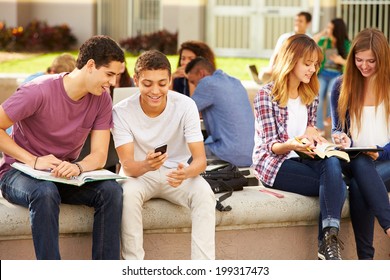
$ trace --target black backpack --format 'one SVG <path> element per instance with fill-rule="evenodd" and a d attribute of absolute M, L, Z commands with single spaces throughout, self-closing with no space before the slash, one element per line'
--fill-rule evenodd
<path fill-rule="evenodd" d="M 214 193 L 219 193 L 228 192 L 217 199 L 216 209 L 220 211 L 230 211 L 232 208 L 229 206 L 224 206 L 220 203 L 232 195 L 233 191 L 239 191 L 244 189 L 242 188 L 248 184 L 248 179 L 243 175 L 249 175 L 249 171 L 240 171 L 237 166 L 227 163 L 226 165 L 218 168 L 201 173 L 201 175 L 209 184 Z"/>

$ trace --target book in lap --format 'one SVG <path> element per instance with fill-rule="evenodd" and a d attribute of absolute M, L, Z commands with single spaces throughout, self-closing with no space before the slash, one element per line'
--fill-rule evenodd
<path fill-rule="evenodd" d="M 342 159 L 348 162 L 350 161 L 350 159 L 349 154 L 344 151 L 338 149 L 340 149 L 340 145 L 335 144 L 329 142 L 318 144 L 317 144 L 315 149 L 312 150 L 321 158 L 329 157 L 334 156 L 338 158 Z"/>
<path fill-rule="evenodd" d="M 37 179 L 55 182 L 60 183 L 73 185 L 77 186 L 81 186 L 86 183 L 89 182 L 105 180 L 118 179 L 126 179 L 127 177 L 119 175 L 108 170 L 102 169 L 93 171 L 83 172 L 81 175 L 71 179 L 53 176 L 51 172 L 49 171 L 36 170 L 29 166 L 22 163 L 16 162 L 11 165 L 12 167 L 32 177 Z"/>
<path fill-rule="evenodd" d="M 317 155 L 317 159 L 323 159 L 326 157 L 331 157 L 333 156 L 346 161 L 349 162 L 350 158 L 347 152 L 340 150 L 341 146 L 341 145 L 336 144 L 329 142 L 325 142 L 323 143 L 317 143 L 316 147 L 312 150 Z M 309 156 L 303 153 L 297 152 L 298 155 L 302 157 L 310 158 Z M 309 140 L 304 138 L 300 141 L 304 144 L 305 144 L 309 142 Z"/>

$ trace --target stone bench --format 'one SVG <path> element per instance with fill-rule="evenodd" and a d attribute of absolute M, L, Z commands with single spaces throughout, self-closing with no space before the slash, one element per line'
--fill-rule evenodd
<path fill-rule="evenodd" d="M 236 192 L 223 203 L 232 207 L 230 212 L 216 212 L 216 254 L 218 259 L 316 259 L 318 218 L 319 210 L 318 199 L 280 191 L 276 192 L 285 195 L 281 199 L 267 193 L 261 192 L 262 186 L 245 187 L 243 191 Z M 190 259 L 190 240 L 191 222 L 189 210 L 160 199 L 153 199 L 145 203 L 143 211 L 144 229 L 144 245 L 147 259 Z M 0 197 L 0 259 L 35 259 L 31 236 L 28 210 L 24 208 L 8 203 L 4 198 Z M 63 259 L 91 259 L 91 234 L 93 219 L 93 209 L 83 206 L 61 205 L 60 222 L 60 248 Z M 349 220 L 348 202 L 345 202 L 342 214 L 342 227 L 340 236 L 346 245 L 343 254 L 343 259 L 356 259 L 355 246 L 352 229 Z M 376 254 L 376 259 L 389 259 L 390 241 L 377 223 L 375 236 Z"/>

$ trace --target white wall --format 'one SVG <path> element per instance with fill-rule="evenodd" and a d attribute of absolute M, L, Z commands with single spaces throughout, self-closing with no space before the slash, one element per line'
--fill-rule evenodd
<path fill-rule="evenodd" d="M 35 19 L 48 22 L 46 23 L 51 26 L 56 25 L 67 24 L 78 40 L 79 45 L 87 39 L 96 33 L 96 0 L 24 0 L 0 0 L 0 21 L 4 20 L 8 26 L 23 26 Z"/>

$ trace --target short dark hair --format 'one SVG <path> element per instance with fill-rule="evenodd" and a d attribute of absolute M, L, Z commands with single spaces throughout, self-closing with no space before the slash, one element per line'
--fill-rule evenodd
<path fill-rule="evenodd" d="M 303 11 L 299 13 L 298 12 L 297 16 L 304 16 L 306 20 L 307 23 L 310 23 L 312 19 L 312 15 L 308 12 Z"/>
<path fill-rule="evenodd" d="M 119 45 L 114 40 L 107 36 L 103 35 L 97 35 L 90 38 L 81 45 L 76 64 L 76 66 L 79 70 L 85 66 L 89 59 L 93 59 L 97 68 L 100 68 L 102 66 L 108 66 L 109 63 L 113 61 L 124 62 L 125 60 L 125 56 L 123 51 Z"/>
<path fill-rule="evenodd" d="M 196 67 L 199 68 L 205 69 L 207 71 L 212 74 L 215 70 L 215 68 L 206 58 L 199 56 L 192 60 L 186 65 L 185 72 L 187 74 Z"/>
<path fill-rule="evenodd" d="M 138 77 L 141 72 L 147 70 L 167 70 L 170 77 L 171 75 L 171 65 L 166 55 L 159 51 L 155 50 L 149 50 L 151 51 L 146 51 L 139 56 L 136 61 L 134 69 L 134 74 Z"/>

